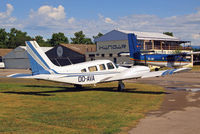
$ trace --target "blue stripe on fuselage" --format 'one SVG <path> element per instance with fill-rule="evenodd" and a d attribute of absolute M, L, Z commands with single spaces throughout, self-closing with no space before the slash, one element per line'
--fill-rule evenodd
<path fill-rule="evenodd" d="M 183 58 L 179 55 L 173 54 L 143 54 L 145 55 L 141 55 L 140 58 L 136 58 L 130 57 L 132 58 L 139 61 L 155 61 L 156 63 L 156 61 L 160 62 L 158 61 L 162 62 L 160 61 L 167 62 L 189 62 L 189 61 Z"/>
<path fill-rule="evenodd" d="M 33 75 L 42 74 L 50 74 L 50 72 L 46 70 L 39 64 L 38 65 L 38 61 L 37 63 L 34 58 L 28 53 L 28 55 L 29 59 L 32 72 Z"/>

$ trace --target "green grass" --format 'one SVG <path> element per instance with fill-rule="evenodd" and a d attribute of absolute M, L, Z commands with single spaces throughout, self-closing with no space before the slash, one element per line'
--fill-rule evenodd
<path fill-rule="evenodd" d="M 125 133 L 137 124 L 138 120 L 144 117 L 145 113 L 149 111 L 158 109 L 163 100 L 164 92 L 162 88 L 156 86 L 131 83 L 126 83 L 126 92 L 117 92 L 117 82 L 99 84 L 95 87 L 91 85 L 83 87 L 85 89 L 76 89 L 71 85 L 43 81 L 15 79 L 3 78 L 5 79 L 0 79 L 0 133 L 28 133 L 30 134 L 35 133 L 40 134 L 47 133 L 52 134 L 56 133 L 77 134 L 102 134 Z"/>

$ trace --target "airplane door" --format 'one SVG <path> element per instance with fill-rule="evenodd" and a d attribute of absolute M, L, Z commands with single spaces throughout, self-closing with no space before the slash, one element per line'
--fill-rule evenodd
<path fill-rule="evenodd" d="M 117 58 L 114 58 L 113 61 L 116 65 L 117 63 Z"/>
<path fill-rule="evenodd" d="M 167 58 L 167 66 L 170 67 L 174 66 L 175 62 L 175 57 L 172 55 L 168 55 Z"/>
<path fill-rule="evenodd" d="M 146 55 L 144 55 L 145 66 L 146 64 L 147 66 L 146 59 Z"/>

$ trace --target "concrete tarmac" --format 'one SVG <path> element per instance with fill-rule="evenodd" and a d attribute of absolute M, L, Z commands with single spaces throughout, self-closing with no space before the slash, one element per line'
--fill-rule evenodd
<path fill-rule="evenodd" d="M 31 74 L 31 71 L 27 69 L 28 70 L 22 69 L 0 69 L 0 78 L 7 77 L 5 76 L 18 73 Z"/>
<path fill-rule="evenodd" d="M 134 80 L 128 81 L 130 82 L 134 82 L 159 85 L 164 87 L 167 93 L 165 96 L 164 101 L 161 107 L 158 111 L 153 111 L 147 114 L 146 118 L 142 119 L 137 126 L 129 131 L 129 134 L 161 134 L 159 133 L 166 134 L 199 134 L 200 132 L 200 71 L 191 71 L 189 72 L 177 74 L 170 76 L 144 79 Z"/>

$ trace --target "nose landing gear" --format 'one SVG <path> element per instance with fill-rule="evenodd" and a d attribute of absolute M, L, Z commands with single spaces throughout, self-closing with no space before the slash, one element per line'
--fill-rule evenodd
<path fill-rule="evenodd" d="M 120 92 L 124 91 L 125 87 L 124 83 L 121 81 L 119 81 L 118 84 L 118 91 Z"/>

